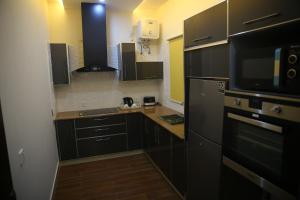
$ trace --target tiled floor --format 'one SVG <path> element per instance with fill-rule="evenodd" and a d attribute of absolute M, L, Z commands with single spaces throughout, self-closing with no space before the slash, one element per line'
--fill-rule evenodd
<path fill-rule="evenodd" d="M 59 169 L 54 196 L 54 200 L 125 200 L 181 200 L 143 154 L 137 155 L 98 161 L 87 163 L 68 166 L 64 166 Z"/>

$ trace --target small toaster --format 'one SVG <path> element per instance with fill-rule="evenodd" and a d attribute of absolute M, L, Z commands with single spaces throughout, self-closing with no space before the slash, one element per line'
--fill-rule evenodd
<path fill-rule="evenodd" d="M 155 96 L 148 96 L 144 97 L 144 106 L 155 106 L 156 104 Z"/>

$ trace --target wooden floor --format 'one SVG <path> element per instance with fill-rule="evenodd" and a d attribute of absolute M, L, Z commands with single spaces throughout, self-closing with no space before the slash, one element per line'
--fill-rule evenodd
<path fill-rule="evenodd" d="M 180 200 L 180 199 L 163 178 L 156 170 L 144 155 L 138 155 L 99 161 L 68 166 L 64 166 L 59 169 L 53 200 L 133 200 Z"/>

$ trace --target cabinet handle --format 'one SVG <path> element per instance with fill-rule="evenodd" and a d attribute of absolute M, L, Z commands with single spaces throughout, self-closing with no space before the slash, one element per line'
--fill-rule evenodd
<path fill-rule="evenodd" d="M 107 119 L 109 118 L 103 118 L 99 119 L 93 119 L 96 121 L 102 121 Z"/>
<path fill-rule="evenodd" d="M 112 138 L 109 137 L 107 138 L 98 139 L 94 142 L 99 142 L 108 141 Z"/>
<path fill-rule="evenodd" d="M 194 43 L 205 40 L 210 39 L 211 39 L 211 36 L 207 36 L 199 38 L 193 40 Z"/>
<path fill-rule="evenodd" d="M 99 132 L 103 131 L 110 130 L 110 128 L 105 128 L 103 129 L 96 129 L 95 132 Z"/>
<path fill-rule="evenodd" d="M 272 18 L 274 18 L 280 16 L 280 13 L 274 13 L 261 17 L 251 20 L 244 22 L 242 23 L 245 25 L 251 25 L 251 24 L 266 20 Z"/>

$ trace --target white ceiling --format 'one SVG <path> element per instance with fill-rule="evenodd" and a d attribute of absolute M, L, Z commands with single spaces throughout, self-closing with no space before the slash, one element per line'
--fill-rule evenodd
<path fill-rule="evenodd" d="M 106 4 L 108 8 L 112 8 L 120 10 L 132 11 L 144 0 L 106 0 Z M 99 0 L 63 0 L 65 8 L 72 7 L 76 6 L 75 7 L 79 6 L 81 2 L 99 3 Z M 54 0 L 47 0 L 50 1 L 56 1 Z"/>
<path fill-rule="evenodd" d="M 163 4 L 169 0 L 143 0 L 143 2 L 139 5 L 139 9 L 156 9 L 158 8 Z"/>

